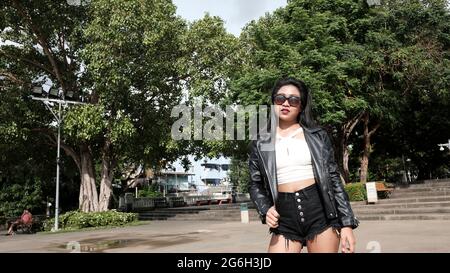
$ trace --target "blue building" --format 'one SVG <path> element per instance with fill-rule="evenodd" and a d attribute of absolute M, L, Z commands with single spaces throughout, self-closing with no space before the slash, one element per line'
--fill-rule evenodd
<path fill-rule="evenodd" d="M 231 187 L 229 177 L 230 163 L 230 159 L 222 156 L 218 158 L 210 158 L 206 157 L 196 161 L 193 156 L 189 156 L 188 158 L 191 164 L 188 170 L 185 170 L 182 165 L 180 160 L 178 160 L 162 171 L 158 178 L 158 182 L 164 185 L 166 193 L 168 192 L 181 191 L 190 191 L 200 193 L 216 188 L 220 187 L 224 188 Z"/>

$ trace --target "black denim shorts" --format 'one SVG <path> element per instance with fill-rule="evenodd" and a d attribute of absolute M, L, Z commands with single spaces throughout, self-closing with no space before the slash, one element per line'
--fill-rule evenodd
<path fill-rule="evenodd" d="M 278 220 L 278 228 L 269 228 L 269 233 L 280 234 L 284 236 L 286 240 L 286 247 L 288 247 L 289 240 L 292 240 L 301 242 L 302 247 L 305 246 L 307 241 L 313 239 L 319 234 L 331 227 L 339 234 L 340 226 L 337 218 L 332 220 L 329 220 L 326 215 L 316 184 L 312 185 L 295 192 L 279 192 L 277 202 L 274 207 L 280 216 Z"/>

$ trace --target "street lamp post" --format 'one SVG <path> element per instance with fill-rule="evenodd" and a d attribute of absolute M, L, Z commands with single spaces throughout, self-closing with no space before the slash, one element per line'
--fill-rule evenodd
<path fill-rule="evenodd" d="M 440 145 L 440 151 L 444 151 L 445 150 L 444 147 L 447 147 L 450 151 L 450 140 L 449 138 L 448 143 L 444 144 L 438 144 L 439 147 Z"/>
<path fill-rule="evenodd" d="M 62 100 L 60 99 L 43 98 L 32 96 L 30 96 L 31 99 L 41 101 L 43 102 L 47 109 L 49 109 L 55 118 L 58 127 L 57 144 L 57 156 L 56 160 L 57 164 L 56 173 L 56 186 L 55 209 L 55 220 L 54 231 L 57 231 L 59 228 L 59 199 L 60 165 L 60 144 L 61 126 L 63 119 L 61 112 L 62 108 L 62 105 L 75 104 L 86 104 L 82 102 Z M 58 103 L 58 113 L 55 113 L 51 106 L 52 103 Z M 35 94 L 39 93 L 39 88 L 42 94 L 42 88 L 39 87 L 35 87 L 34 92 Z"/>

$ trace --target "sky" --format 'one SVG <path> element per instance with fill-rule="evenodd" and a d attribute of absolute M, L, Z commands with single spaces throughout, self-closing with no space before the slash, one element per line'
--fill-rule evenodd
<path fill-rule="evenodd" d="M 243 27 L 252 20 L 257 19 L 262 16 L 267 12 L 271 12 L 277 9 L 277 8 L 285 6 L 287 2 L 286 0 L 173 0 L 173 2 L 177 7 L 177 14 L 190 21 L 203 18 L 204 14 L 208 12 L 213 16 L 219 16 L 224 20 L 227 31 L 238 37 Z"/>

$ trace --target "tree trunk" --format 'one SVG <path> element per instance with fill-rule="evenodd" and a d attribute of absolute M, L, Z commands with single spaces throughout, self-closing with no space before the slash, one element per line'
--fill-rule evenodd
<path fill-rule="evenodd" d="M 360 182 L 365 183 L 367 182 L 367 177 L 368 167 L 369 157 L 370 143 L 370 139 L 368 136 L 364 135 L 364 147 L 363 154 L 361 159 L 360 172 Z"/>
<path fill-rule="evenodd" d="M 345 142 L 342 148 L 343 150 L 343 156 L 342 154 L 343 160 L 343 172 L 342 174 L 345 182 L 348 183 L 350 182 L 350 175 L 348 163 L 349 161 L 349 150 L 346 143 Z"/>
<path fill-rule="evenodd" d="M 63 148 L 67 155 L 71 156 L 78 168 L 81 177 L 79 199 L 79 209 L 84 212 L 99 211 L 98 197 L 95 181 L 95 169 L 93 164 L 92 155 L 87 144 L 80 145 L 80 151 L 79 155 L 69 146 L 64 143 L 61 143 L 61 147 Z"/>
<path fill-rule="evenodd" d="M 112 194 L 112 182 L 113 176 L 114 164 L 111 159 L 110 152 L 110 145 L 109 141 L 106 141 L 103 150 L 102 158 L 101 181 L 100 187 L 99 206 L 99 211 L 107 211 L 108 209 Z"/>
<path fill-rule="evenodd" d="M 353 131 L 354 127 L 358 124 L 362 117 L 363 113 L 364 112 L 360 112 L 350 120 L 345 123 L 341 128 L 342 132 L 342 136 L 340 142 L 340 149 L 342 161 L 342 175 L 344 179 L 345 183 L 349 183 L 350 179 L 349 174 L 350 174 L 348 165 L 350 152 L 349 151 L 348 147 L 348 143 L 350 136 Z"/>
<path fill-rule="evenodd" d="M 92 155 L 87 144 L 82 144 L 80 148 L 81 168 L 81 180 L 79 200 L 79 209 L 84 212 L 91 212 L 98 211 L 99 207 L 98 200 L 98 195 L 95 183 L 95 174 L 94 167 L 92 159 Z"/>
<path fill-rule="evenodd" d="M 374 127 L 369 132 L 369 113 L 366 112 L 363 116 L 362 119 L 364 123 L 364 127 L 363 142 L 364 140 L 363 149 L 363 154 L 361 158 L 360 173 L 360 180 L 363 184 L 367 182 L 368 174 L 368 168 L 370 153 L 372 152 L 370 139 L 373 134 L 378 128 L 380 124 L 376 123 Z"/>

